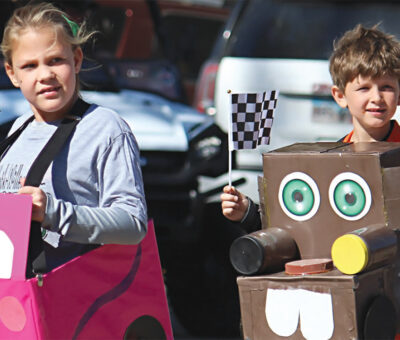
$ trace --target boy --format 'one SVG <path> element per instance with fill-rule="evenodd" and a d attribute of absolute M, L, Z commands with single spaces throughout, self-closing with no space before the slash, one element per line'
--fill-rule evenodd
<path fill-rule="evenodd" d="M 347 143 L 385 141 L 392 142 L 400 142 L 400 128 L 397 122 L 392 119 L 400 102 L 400 42 L 393 36 L 379 30 L 377 26 L 366 28 L 358 24 L 354 29 L 347 31 L 340 40 L 334 43 L 334 50 L 330 58 L 329 68 L 333 83 L 331 91 L 333 97 L 339 106 L 348 109 L 352 117 L 353 130 L 339 141 Z M 228 219 L 235 222 L 240 222 L 244 229 L 248 232 L 254 231 L 261 228 L 261 223 L 257 205 L 233 187 L 225 186 L 221 198 L 222 213 Z"/>

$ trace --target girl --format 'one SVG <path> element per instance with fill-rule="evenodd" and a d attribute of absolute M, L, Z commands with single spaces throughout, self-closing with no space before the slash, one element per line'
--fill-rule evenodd
<path fill-rule="evenodd" d="M 112 110 L 92 104 L 86 104 L 78 95 L 78 77 L 83 57 L 81 46 L 93 35 L 67 18 L 66 14 L 49 3 L 41 3 L 16 9 L 6 25 L 1 46 L 7 74 L 14 85 L 20 89 L 30 105 L 32 112 L 19 117 L 10 131 L 20 133 L 16 140 L 11 142 L 0 158 L 0 192 L 6 192 L 31 195 L 33 202 L 32 220 L 41 224 L 48 270 L 57 266 L 99 244 L 107 243 L 136 244 L 142 240 L 147 230 L 146 206 L 137 143 L 128 125 Z M 24 184 L 34 161 L 57 129 L 66 119 L 80 113 L 82 117 L 72 133 L 54 159 L 39 183 L 39 187 Z"/>

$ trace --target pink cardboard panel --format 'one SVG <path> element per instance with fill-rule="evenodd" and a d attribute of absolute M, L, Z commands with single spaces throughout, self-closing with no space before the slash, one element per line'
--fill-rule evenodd
<path fill-rule="evenodd" d="M 133 338 L 138 338 L 142 335 L 146 335 L 152 338 L 173 339 L 172 331 L 154 229 L 153 224 L 149 223 L 147 235 L 139 245 L 105 245 L 77 258 L 45 275 L 43 287 L 36 287 L 36 292 L 39 318 L 43 324 L 45 339 L 123 339 L 129 327 Z"/>
<path fill-rule="evenodd" d="M 19 280 L 25 279 L 26 264 L 28 249 L 31 216 L 32 202 L 31 196 L 27 195 L 7 194 L 0 194 L 0 278 L 9 278 Z"/>
<path fill-rule="evenodd" d="M 36 280 L 22 281 L 0 279 L 0 339 L 25 340 L 39 340 L 44 339 L 42 325 L 42 320 L 38 319 L 36 295 L 35 292 Z"/>
<path fill-rule="evenodd" d="M 27 280 L 24 277 L 29 232 L 31 200 L 26 196 L 13 195 L 8 197 L 0 196 L 0 206 L 1 214 L 7 221 L 0 230 L 8 235 L 15 248 L 14 257 L 13 279 L 0 279 L 0 339 L 28 339 L 32 340 L 63 339 L 107 339 L 140 338 L 144 337 L 171 340 L 173 336 L 153 223 L 149 222 L 147 235 L 139 245 L 105 245 L 74 259 L 44 275 L 42 287 L 38 285 L 37 277 Z M 25 256 L 16 256 L 21 249 Z M 18 214 L 17 204 L 23 213 Z"/>

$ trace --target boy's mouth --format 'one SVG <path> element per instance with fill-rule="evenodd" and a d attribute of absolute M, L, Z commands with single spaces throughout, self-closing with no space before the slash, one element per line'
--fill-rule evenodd
<path fill-rule="evenodd" d="M 367 109 L 367 111 L 368 112 L 374 115 L 380 115 L 386 113 L 386 108 L 371 108 Z"/>

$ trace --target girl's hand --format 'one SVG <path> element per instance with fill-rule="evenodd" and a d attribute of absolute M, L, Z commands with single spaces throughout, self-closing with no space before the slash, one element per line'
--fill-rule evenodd
<path fill-rule="evenodd" d="M 21 179 L 20 183 L 22 187 L 19 189 L 18 194 L 27 194 L 32 196 L 32 220 L 35 221 L 40 222 L 40 223 L 44 221 L 46 205 L 47 203 L 47 197 L 45 193 L 39 188 L 31 186 L 24 186 L 25 180 L 26 179 Z"/>
<path fill-rule="evenodd" d="M 246 196 L 242 194 L 242 193 L 231 186 L 228 185 L 223 188 L 223 194 L 220 195 L 221 201 L 222 212 L 225 217 L 232 221 L 241 221 L 245 215 L 248 208 L 249 202 Z"/>

